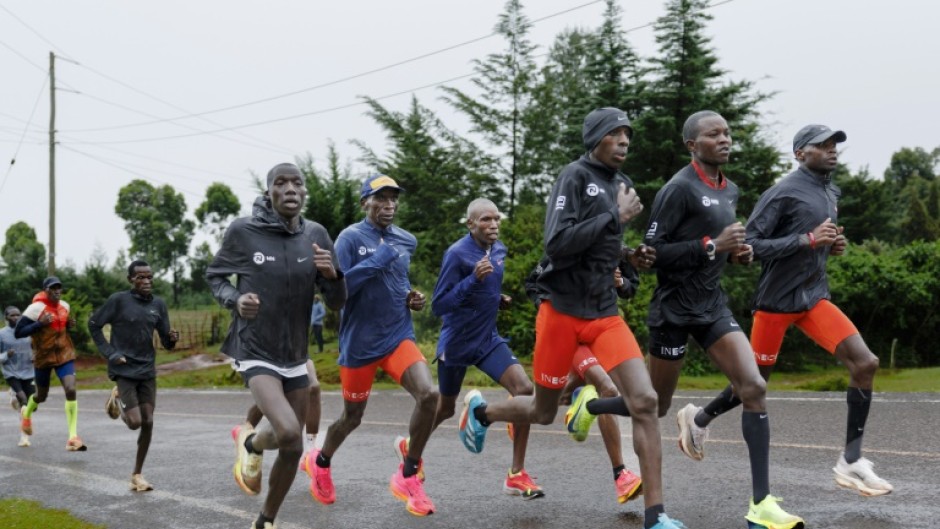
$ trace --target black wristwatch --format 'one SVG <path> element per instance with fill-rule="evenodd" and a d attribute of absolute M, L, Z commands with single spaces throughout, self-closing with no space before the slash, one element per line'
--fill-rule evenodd
<path fill-rule="evenodd" d="M 716 255 L 716 245 L 713 240 L 709 239 L 704 244 L 706 254 L 709 260 L 714 260 Z"/>

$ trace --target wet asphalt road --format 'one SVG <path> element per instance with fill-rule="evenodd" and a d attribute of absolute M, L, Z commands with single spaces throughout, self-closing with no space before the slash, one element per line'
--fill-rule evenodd
<path fill-rule="evenodd" d="M 246 391 L 160 390 L 154 436 L 144 473 L 157 489 L 146 494 L 127 491 L 137 435 L 104 414 L 105 391 L 79 391 L 80 433 L 90 449 L 82 454 L 65 452 L 66 430 L 61 389 L 53 387 L 48 401 L 34 417 L 33 447 L 17 448 L 18 422 L 12 409 L 0 409 L 0 497 L 26 497 L 113 529 L 153 528 L 248 529 L 261 506 L 261 497 L 243 496 L 232 479 L 233 445 L 228 430 L 241 419 L 251 400 Z M 616 502 L 610 467 L 596 425 L 585 444 L 574 443 L 563 432 L 561 411 L 554 426 L 533 428 L 526 467 L 546 492 L 546 497 L 529 502 L 502 493 L 502 481 L 510 461 L 510 443 L 501 425 L 491 428 L 483 455 L 470 454 L 458 442 L 453 418 L 433 434 L 426 451 L 427 491 L 438 511 L 428 518 L 413 518 L 387 490 L 388 478 L 398 466 L 391 444 L 396 435 L 405 433 L 413 401 L 402 391 L 382 391 L 373 395 L 364 422 L 333 458 L 333 474 L 337 489 L 337 504 L 324 507 L 310 497 L 305 474 L 299 473 L 278 517 L 279 529 L 388 528 L 566 528 L 642 528 L 642 500 L 621 505 Z M 843 393 L 773 393 L 769 405 L 772 423 L 771 492 L 784 498 L 784 508 L 807 519 L 807 528 L 846 529 L 902 529 L 935 527 L 940 514 L 940 394 L 877 394 L 867 429 L 864 453 L 896 488 L 892 495 L 868 499 L 834 485 L 831 469 L 838 457 L 844 434 L 845 406 Z M 740 412 L 735 411 L 713 423 L 705 461 L 695 463 L 677 451 L 674 415 L 662 420 L 666 509 L 691 529 L 742 528 L 750 491 L 747 455 L 740 433 Z M 337 391 L 324 393 L 322 432 L 339 413 L 342 399 Z M 629 421 L 620 421 L 627 467 L 637 470 Z M 702 406 L 711 393 L 681 392 L 675 399 L 673 412 L 690 401 Z M 485 391 L 488 400 L 505 398 L 499 391 Z M 275 456 L 268 452 L 264 469 L 268 470 Z"/>

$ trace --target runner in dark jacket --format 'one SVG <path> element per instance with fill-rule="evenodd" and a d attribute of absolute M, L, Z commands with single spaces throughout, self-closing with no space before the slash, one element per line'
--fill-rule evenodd
<path fill-rule="evenodd" d="M 617 296 L 612 278 L 620 258 L 625 224 L 643 210 L 630 180 L 618 170 L 625 160 L 633 131 L 624 112 L 614 108 L 600 108 L 586 115 L 583 130 L 585 154 L 562 170 L 552 189 L 544 226 L 544 250 L 550 261 L 537 280 L 542 300 L 537 317 L 533 372 L 536 388 L 534 398 L 520 397 L 506 402 L 486 403 L 478 393 L 471 392 L 465 398 L 461 421 L 460 436 L 468 450 L 481 451 L 487 426 L 493 421 L 548 424 L 554 420 L 562 391 L 579 344 L 588 344 L 601 365 L 610 373 L 632 416 L 635 443 L 644 482 L 644 528 L 671 529 L 683 526 L 666 515 L 662 498 L 660 433 L 656 410 L 656 400 L 637 340 L 618 313 Z M 567 422 L 570 431 L 577 437 L 586 436 L 595 414 L 610 412 L 594 408 L 589 402 L 600 400 L 593 388 L 586 387 L 572 408 L 576 409 Z"/>
<path fill-rule="evenodd" d="M 770 431 L 765 399 L 766 387 L 752 358 L 753 354 L 746 337 L 727 306 L 727 298 L 720 286 L 720 277 L 726 263 L 749 264 L 753 257 L 752 248 L 745 243 L 745 228 L 735 217 L 739 190 L 720 170 L 729 160 L 732 143 L 729 126 L 723 117 L 713 111 L 702 111 L 691 115 L 683 126 L 683 138 L 692 158 L 691 164 L 679 170 L 657 194 L 652 209 L 645 242 L 657 249 L 656 267 L 658 283 L 651 302 L 648 320 L 650 326 L 649 371 L 659 398 L 659 414 L 663 417 L 669 409 L 681 370 L 689 336 L 693 337 L 730 381 L 743 400 L 742 431 L 750 455 L 752 486 L 752 497 L 746 517 L 753 524 L 784 529 L 803 526 L 803 520 L 782 510 L 769 490 L 769 453 Z M 693 421 L 698 408 L 690 403 L 678 413 L 680 449 L 696 461 L 704 456 L 703 443 L 707 431 Z"/>
<path fill-rule="evenodd" d="M 131 290 L 119 292 L 111 295 L 106 302 L 93 313 L 88 322 L 89 331 L 100 353 L 108 359 L 108 377 L 116 383 L 106 405 L 106 411 L 113 420 L 120 417 L 130 430 L 139 430 L 135 465 L 131 476 L 130 487 L 132 491 L 148 491 L 154 488 L 142 475 L 142 468 L 148 452 L 152 435 L 157 386 L 156 381 L 156 352 L 153 345 L 153 332 L 157 332 L 165 349 L 170 350 L 174 348 L 179 338 L 178 332 L 171 329 L 165 302 L 152 294 L 153 273 L 148 263 L 136 259 L 129 265 L 127 278 L 132 286 Z M 110 324 L 110 341 L 104 337 L 103 328 Z"/>
<path fill-rule="evenodd" d="M 831 174 L 838 162 L 837 144 L 846 140 L 846 134 L 821 125 L 807 125 L 796 134 L 792 149 L 801 166 L 769 189 L 761 196 L 747 224 L 747 239 L 761 263 L 761 275 L 754 301 L 754 320 L 751 336 L 751 343 L 760 372 L 768 381 L 775 364 L 786 330 L 793 324 L 845 365 L 851 377 L 847 394 L 848 413 L 845 448 L 833 470 L 839 486 L 859 491 L 863 496 L 877 496 L 890 493 L 893 489 L 891 484 L 874 473 L 872 462 L 861 456 L 861 446 L 872 397 L 873 379 L 879 363 L 851 321 L 831 302 L 826 270 L 828 257 L 842 255 L 847 244 L 842 227 L 837 225 L 838 201 L 842 193 L 831 180 Z M 730 386 L 701 412 L 703 424 L 741 403 Z"/>
<path fill-rule="evenodd" d="M 264 450 L 279 450 L 269 478 L 270 489 L 253 529 L 271 529 L 280 506 L 296 474 L 303 451 L 303 427 L 307 406 L 307 349 L 310 315 L 314 295 L 319 289 L 329 307 L 338 310 L 346 299 L 345 282 L 334 257 L 332 241 L 323 226 L 301 217 L 307 193 L 304 176 L 295 164 L 284 163 L 271 168 L 267 176 L 267 191 L 254 204 L 252 216 L 235 220 L 226 231 L 221 247 L 207 270 L 207 278 L 217 300 L 232 311 L 232 324 L 221 350 L 233 358 L 255 401 L 269 421 L 256 431 L 245 424 L 234 429 L 237 454 L 234 472 L 239 487 L 248 494 L 255 495 L 261 492 L 261 456 Z M 231 275 L 236 275 L 236 285 L 228 282 Z"/>

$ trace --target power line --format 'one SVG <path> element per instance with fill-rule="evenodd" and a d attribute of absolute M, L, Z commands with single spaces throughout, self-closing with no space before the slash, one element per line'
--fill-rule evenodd
<path fill-rule="evenodd" d="M 3 179 L 0 183 L 0 191 L 2 191 L 8 178 L 11 173 L 20 149 L 30 126 L 40 99 L 45 89 L 48 79 L 44 75 L 44 80 L 38 93 L 29 117 L 21 135 L 18 143 L 14 151 L 14 153 Z"/>
<path fill-rule="evenodd" d="M 289 97 L 325 88 L 378 73 L 450 51 L 491 38 L 499 34 L 496 30 L 488 34 L 449 46 L 376 68 L 316 85 L 260 99 L 201 112 L 197 113 L 189 113 L 184 115 L 153 121 L 86 129 L 75 129 L 68 132 L 87 132 L 111 130 L 149 125 L 165 122 L 203 116 L 242 108 Z M 532 25 L 553 18 L 599 3 L 604 0 L 592 0 L 592 1 L 535 19 L 531 21 Z"/>

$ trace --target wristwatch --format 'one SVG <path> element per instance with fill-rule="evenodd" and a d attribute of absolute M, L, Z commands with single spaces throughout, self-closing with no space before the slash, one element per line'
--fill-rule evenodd
<path fill-rule="evenodd" d="M 716 244 L 710 238 L 706 237 L 704 244 L 705 251 L 707 256 L 709 260 L 714 260 L 716 253 Z"/>

